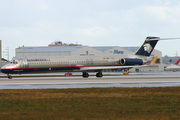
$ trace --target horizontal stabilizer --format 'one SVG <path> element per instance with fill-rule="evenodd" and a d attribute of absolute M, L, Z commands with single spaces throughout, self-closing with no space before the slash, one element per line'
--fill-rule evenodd
<path fill-rule="evenodd" d="M 176 39 L 180 39 L 180 38 L 164 38 L 156 37 L 152 39 L 148 39 L 148 38 L 147 36 L 146 41 L 154 41 L 159 40 L 157 41 L 162 40 L 169 40 Z"/>

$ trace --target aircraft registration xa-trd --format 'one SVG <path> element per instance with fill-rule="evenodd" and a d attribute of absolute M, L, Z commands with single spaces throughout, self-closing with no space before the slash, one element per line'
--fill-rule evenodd
<path fill-rule="evenodd" d="M 82 72 L 82 76 L 85 78 L 89 77 L 88 71 L 89 72 L 97 72 L 96 76 L 98 77 L 102 77 L 103 76 L 102 71 L 104 70 L 108 70 L 121 69 L 121 70 L 125 69 L 127 70 L 134 67 L 141 67 L 148 62 L 153 60 L 148 56 L 150 56 L 155 46 L 159 40 L 167 40 L 168 38 L 167 39 L 161 39 L 158 37 L 147 37 L 144 42 L 138 50 L 133 54 L 124 55 L 124 54 L 120 55 L 116 55 L 96 56 L 81 56 L 73 57 L 75 56 L 67 57 L 38 57 L 20 58 L 16 58 L 14 59 L 6 65 L 1 68 L 1 72 L 7 74 L 9 79 L 13 78 L 12 77 L 11 74 L 20 74 L 35 73 L 56 72 Z M 168 39 L 180 39 L 178 38 L 170 38 Z"/>

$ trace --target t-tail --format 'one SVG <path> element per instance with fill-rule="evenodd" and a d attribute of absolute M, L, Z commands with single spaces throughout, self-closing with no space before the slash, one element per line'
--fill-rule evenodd
<path fill-rule="evenodd" d="M 136 51 L 135 55 L 150 56 L 152 52 L 158 41 L 159 39 L 160 41 L 160 37 L 147 37 L 144 42 L 138 50 Z"/>
<path fill-rule="evenodd" d="M 161 39 L 163 38 L 160 39 L 160 37 L 147 37 L 142 45 L 135 53 L 135 55 L 138 55 L 147 56 L 147 57 L 151 55 L 151 54 L 154 49 L 154 48 L 159 40 L 165 40 L 176 39 L 180 39 L 180 38 L 165 38 Z"/>

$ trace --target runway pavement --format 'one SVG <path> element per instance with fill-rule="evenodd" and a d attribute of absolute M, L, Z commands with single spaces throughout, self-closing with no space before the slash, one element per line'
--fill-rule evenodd
<path fill-rule="evenodd" d="M 34 77 L 36 76 L 30 77 L 32 76 L 27 77 L 27 76 L 16 77 L 12 78 L 14 79 L 0 78 L 0 89 L 42 89 L 53 88 L 57 89 L 72 88 L 83 88 L 102 87 L 157 87 L 176 86 L 180 86 L 180 73 L 176 72 L 177 73 L 169 72 L 162 72 L 158 73 L 154 73 L 132 74 L 123 76 L 122 74 L 117 76 L 116 75 L 110 76 L 105 76 L 102 78 L 96 78 L 95 76 L 91 76 L 88 78 L 82 78 L 81 76 L 65 77 L 46 77 L 48 76 L 42 77 Z"/>

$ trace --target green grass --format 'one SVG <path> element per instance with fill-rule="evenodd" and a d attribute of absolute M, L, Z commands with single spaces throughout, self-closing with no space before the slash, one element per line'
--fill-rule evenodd
<path fill-rule="evenodd" d="M 0 90 L 0 119 L 13 119 L 17 120 L 26 119 L 36 119 L 40 120 L 49 119 L 64 119 L 62 120 L 70 119 L 75 120 L 88 119 L 105 119 L 109 120 L 120 119 L 158 119 L 163 120 L 176 119 L 180 119 L 180 87 L 156 87 L 152 88 L 95 88 L 73 89 L 35 89 L 31 90 L 27 89 L 17 90 Z"/>

